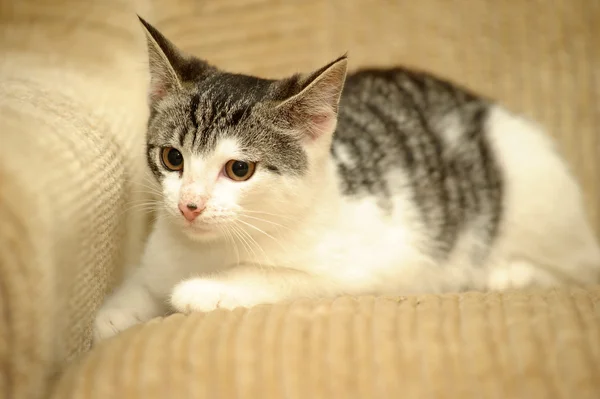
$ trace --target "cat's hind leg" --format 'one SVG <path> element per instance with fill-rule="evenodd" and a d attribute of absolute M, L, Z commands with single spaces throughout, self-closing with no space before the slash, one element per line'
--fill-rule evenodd
<path fill-rule="evenodd" d="M 551 273 L 542 267 L 525 260 L 513 260 L 494 267 L 490 272 L 487 281 L 487 289 L 493 291 L 504 291 L 514 289 L 518 289 L 538 287 L 548 287 L 557 286 L 562 284 L 561 279 Z"/>
<path fill-rule="evenodd" d="M 503 261 L 509 262 L 507 267 L 500 266 L 490 274 L 495 275 L 493 285 L 504 285 L 508 281 L 547 281 L 543 274 L 559 280 L 564 283 L 582 285 L 600 283 L 600 248 L 584 208 L 583 193 L 579 184 L 563 159 L 551 137 L 535 124 L 495 106 L 490 112 L 487 128 L 488 137 L 503 173 L 503 186 L 504 198 L 499 233 L 494 244 L 495 257 L 501 266 Z"/>

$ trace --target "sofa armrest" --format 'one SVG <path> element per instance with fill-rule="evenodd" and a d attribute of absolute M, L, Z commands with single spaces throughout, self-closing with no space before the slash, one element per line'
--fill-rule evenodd
<path fill-rule="evenodd" d="M 48 378 L 68 359 L 89 348 L 91 341 L 91 324 L 96 310 L 110 286 L 128 262 L 134 262 L 140 251 L 147 228 L 147 216 L 129 209 L 144 197 L 143 182 L 145 171 L 144 148 L 147 78 L 144 36 L 135 15 L 133 2 L 63 0 L 49 5 L 42 0 L 0 1 L 0 203 L 0 397 L 33 398 L 46 394 Z"/>

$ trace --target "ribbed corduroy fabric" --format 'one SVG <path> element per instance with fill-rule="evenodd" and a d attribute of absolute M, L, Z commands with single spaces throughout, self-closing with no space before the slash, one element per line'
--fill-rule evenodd
<path fill-rule="evenodd" d="M 351 67 L 403 64 L 431 71 L 499 100 L 514 110 L 539 120 L 556 139 L 583 185 L 591 219 L 600 234 L 600 21 L 600 0 L 497 1 L 489 0 L 435 0 L 409 1 L 365 0 L 289 1 L 263 0 L 0 0 L 0 205 L 0 398 L 39 398 L 48 392 L 49 380 L 73 358 L 89 349 L 93 315 L 109 288 L 130 261 L 135 261 L 148 228 L 142 211 L 148 203 L 143 154 L 146 108 L 147 63 L 143 34 L 134 15 L 137 11 L 181 47 L 225 69 L 274 77 L 316 68 L 348 50 Z M 113 397 L 159 397 L 162 388 L 179 394 L 220 392 L 252 397 L 352 397 L 376 397 L 389 388 L 409 397 L 476 397 L 479 391 L 500 397 L 585 397 L 598 389 L 588 377 L 599 369 L 597 289 L 568 295 L 561 291 L 524 294 L 393 299 L 345 299 L 185 317 L 177 316 L 131 331 L 99 348 L 70 367 L 57 392 L 81 398 L 112 388 Z"/>
<path fill-rule="evenodd" d="M 331 301 L 299 302 L 287 305 L 265 306 L 249 310 L 221 311 L 190 316 L 176 315 L 131 330 L 102 344 L 68 371 L 58 386 L 54 399 L 126 398 L 130 399 L 187 398 L 290 398 L 399 398 L 414 399 L 441 398 L 451 399 L 486 398 L 599 398 L 600 387 L 600 286 L 589 290 L 561 290 L 499 294 L 473 294 L 395 298 L 341 298 Z"/>

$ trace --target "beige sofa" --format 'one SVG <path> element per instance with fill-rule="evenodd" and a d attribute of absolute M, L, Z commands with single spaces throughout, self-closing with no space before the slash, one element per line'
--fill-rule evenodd
<path fill-rule="evenodd" d="M 137 205 L 147 200 L 146 174 L 143 154 L 147 76 L 144 37 L 134 13 L 140 13 L 183 48 L 231 70 L 275 77 L 316 67 L 348 50 L 353 70 L 364 65 L 406 64 L 430 70 L 492 97 L 544 124 L 558 141 L 585 188 L 590 218 L 600 234 L 600 3 L 596 0 L 515 1 L 471 0 L 371 1 L 181 0 L 0 0 L 0 321 L 0 398 L 353 398 L 596 398 L 600 397 L 600 286 L 500 294 L 467 293 L 459 295 L 381 298 L 342 298 L 182 316 L 175 315 L 133 328 L 91 350 L 91 322 L 104 296 L 139 255 L 152 218 Z"/>

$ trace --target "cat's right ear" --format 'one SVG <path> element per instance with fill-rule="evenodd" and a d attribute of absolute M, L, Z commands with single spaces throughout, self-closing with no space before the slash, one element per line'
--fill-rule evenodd
<path fill-rule="evenodd" d="M 276 106 L 277 117 L 280 121 L 284 121 L 288 130 L 299 133 L 301 137 L 313 139 L 333 134 L 335 130 L 339 103 L 345 81 L 347 69 L 347 55 L 343 55 L 318 70 L 304 76 L 297 75 L 284 81 L 283 97 L 287 97 Z M 291 90 L 292 96 L 288 95 Z"/>
<path fill-rule="evenodd" d="M 139 19 L 144 28 L 146 34 L 149 62 L 149 68 L 151 77 L 150 82 L 149 95 L 150 103 L 153 104 L 163 98 L 168 94 L 177 91 L 181 89 L 187 80 L 192 80 L 209 66 L 202 61 L 187 55 L 180 50 L 154 27 L 138 15 Z"/>

